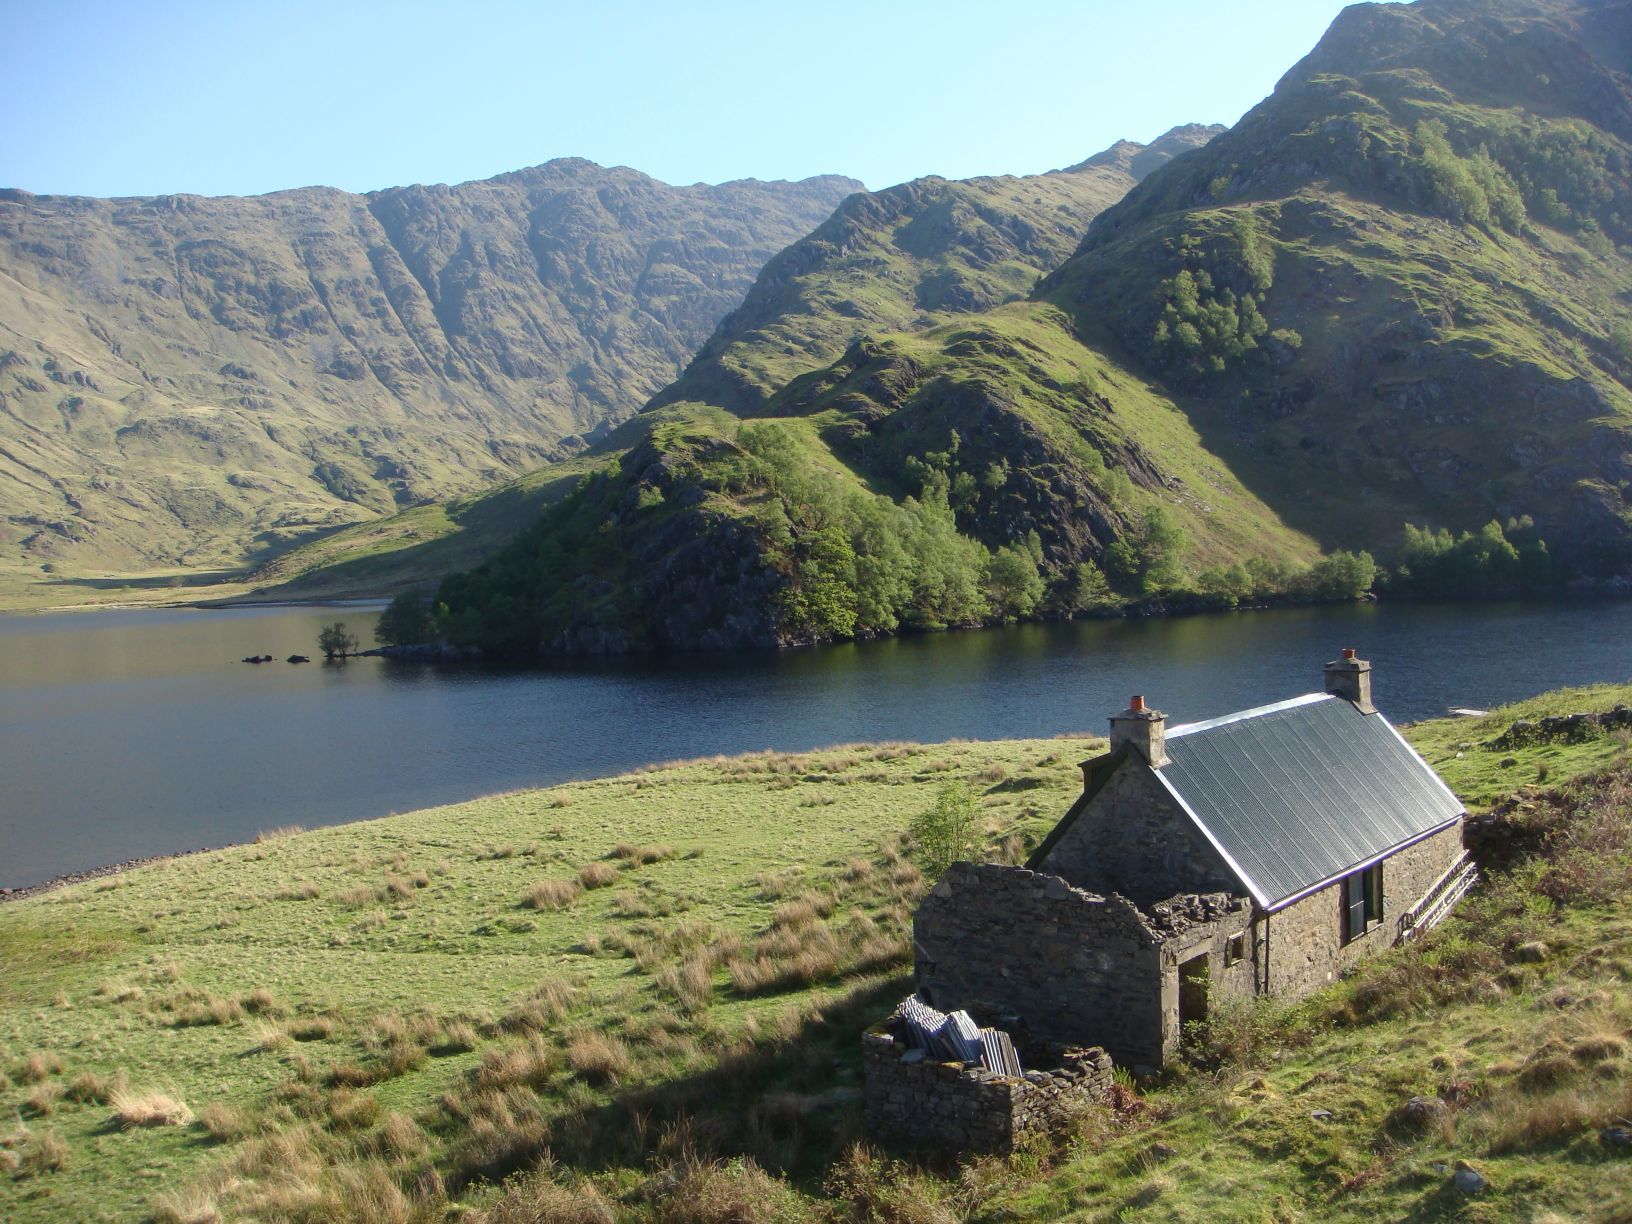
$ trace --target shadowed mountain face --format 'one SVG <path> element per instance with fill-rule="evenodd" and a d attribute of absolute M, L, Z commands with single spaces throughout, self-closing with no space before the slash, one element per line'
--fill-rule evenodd
<path fill-rule="evenodd" d="M 841 177 L 672 187 L 629 170 L 567 159 L 477 183 L 395 189 L 362 196 L 317 187 L 252 198 L 87 199 L 0 191 L 0 564 L 88 571 L 229 565 L 292 536 L 487 485 L 576 450 L 673 378 L 774 252 L 813 227 L 860 184 Z"/>

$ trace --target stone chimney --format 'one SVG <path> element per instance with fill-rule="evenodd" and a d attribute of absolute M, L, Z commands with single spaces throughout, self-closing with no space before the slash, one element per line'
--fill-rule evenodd
<path fill-rule="evenodd" d="M 1358 659 L 1354 648 L 1344 648 L 1341 658 L 1327 663 L 1324 670 L 1326 692 L 1349 700 L 1362 714 L 1376 713 L 1376 707 L 1372 704 L 1371 681 L 1371 666 L 1368 661 Z"/>
<path fill-rule="evenodd" d="M 1170 763 L 1165 751 L 1165 714 L 1146 707 L 1143 695 L 1131 696 L 1128 708 L 1110 717 L 1110 751 L 1115 752 L 1129 744 L 1155 769 Z"/>

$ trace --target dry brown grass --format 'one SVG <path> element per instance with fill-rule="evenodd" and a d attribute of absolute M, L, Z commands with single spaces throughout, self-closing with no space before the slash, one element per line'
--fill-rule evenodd
<path fill-rule="evenodd" d="M 137 1092 L 124 1087 L 111 1092 L 108 1103 L 114 1111 L 113 1122 L 123 1129 L 172 1125 L 187 1125 L 193 1121 L 194 1115 L 190 1108 L 179 1098 L 158 1090 Z"/>
<path fill-rule="evenodd" d="M 519 1042 L 502 1046 L 490 1046 L 482 1051 L 481 1060 L 474 1073 L 474 1081 L 479 1089 L 507 1089 L 519 1083 L 539 1088 L 564 1065 L 564 1053 L 538 1034 L 532 1033 Z"/>
<path fill-rule="evenodd" d="M 150 1205 L 154 1224 L 221 1224 L 223 1217 L 214 1197 L 204 1189 L 190 1188 L 184 1190 L 163 1192 L 155 1197 Z"/>
<path fill-rule="evenodd" d="M 72 1153 L 69 1145 L 54 1132 L 35 1135 L 22 1153 L 19 1162 L 19 1172 L 25 1176 L 38 1176 L 48 1173 L 55 1173 L 64 1170 L 70 1162 Z"/>
<path fill-rule="evenodd" d="M 235 998 L 206 997 L 182 1002 L 172 1010 L 167 1022 L 173 1027 L 203 1027 L 230 1024 L 242 1018 L 245 1010 Z"/>
<path fill-rule="evenodd" d="M 500 1021 L 499 1027 L 505 1031 L 513 1032 L 542 1030 L 554 1024 L 567 1014 L 577 998 L 577 991 L 571 984 L 552 977 L 543 981 L 519 1004 Z"/>
<path fill-rule="evenodd" d="M 615 1083 L 630 1070 L 632 1060 L 627 1048 L 618 1038 L 595 1031 L 581 1031 L 569 1037 L 565 1052 L 568 1067 L 577 1075 L 593 1085 Z"/>
<path fill-rule="evenodd" d="M 621 843 L 613 848 L 608 857 L 623 860 L 634 866 L 642 866 L 674 859 L 679 854 L 673 846 L 666 845 L 650 846 Z"/>
<path fill-rule="evenodd" d="M 581 1180 L 565 1186 L 551 1178 L 551 1170 L 547 1167 L 509 1185 L 504 1195 L 484 1211 L 468 1218 L 472 1224 L 617 1224 L 618 1216 L 612 1204 L 594 1183 Z"/>
<path fill-rule="evenodd" d="M 123 1076 L 106 1077 L 92 1071 L 83 1071 L 76 1074 L 66 1087 L 66 1095 L 69 1100 L 80 1103 L 108 1104 L 112 1092 L 117 1088 L 124 1086 Z"/>
<path fill-rule="evenodd" d="M 33 1051 L 12 1064 L 10 1071 L 11 1078 L 21 1084 L 31 1084 L 38 1083 L 62 1071 L 63 1063 L 60 1056 L 51 1051 Z"/>
<path fill-rule="evenodd" d="M 201 1109 L 196 1117 L 197 1124 L 213 1142 L 237 1142 L 251 1133 L 253 1129 L 245 1112 L 221 1102 L 212 1102 Z"/>
<path fill-rule="evenodd" d="M 551 879 L 535 883 L 521 903 L 525 906 L 539 910 L 564 910 L 582 895 L 585 887 L 573 879 Z"/>
<path fill-rule="evenodd" d="M 670 1175 L 678 1177 L 661 1207 L 661 1217 L 665 1224 L 787 1224 L 815 1218 L 813 1213 L 785 1183 L 765 1173 L 751 1158 L 725 1162 L 704 1162 L 693 1157 Z"/>
<path fill-rule="evenodd" d="M 23 1116 L 32 1117 L 44 1117 L 52 1114 L 64 1094 L 64 1086 L 58 1081 L 50 1080 L 35 1085 L 25 1098 L 22 1109 Z"/>
<path fill-rule="evenodd" d="M 318 885 L 310 881 L 300 881 L 284 886 L 272 894 L 272 899 L 279 901 L 301 901 L 317 899 L 320 895 L 320 889 Z"/>
<path fill-rule="evenodd" d="M 327 1039 L 335 1033 L 339 1023 L 335 1016 L 324 1013 L 296 1017 L 287 1022 L 285 1033 L 295 1041 L 306 1042 Z"/>
<path fill-rule="evenodd" d="M 287 838 L 305 832 L 303 826 L 294 824 L 257 832 L 253 840 L 254 844 L 261 845 Z"/>
<path fill-rule="evenodd" d="M 585 889 L 591 890 L 608 886 L 617 881 L 618 875 L 616 868 L 605 862 L 593 862 L 580 867 L 577 873 L 578 883 Z"/>

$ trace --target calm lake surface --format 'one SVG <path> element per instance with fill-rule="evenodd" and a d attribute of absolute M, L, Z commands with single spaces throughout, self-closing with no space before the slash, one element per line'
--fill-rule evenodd
<path fill-rule="evenodd" d="M 761 749 L 805 749 L 848 741 L 1029 737 L 1105 729 L 1107 716 L 1138 691 L 1177 724 L 1319 689 L 1322 663 L 1350 645 L 1373 662 L 1376 701 L 1397 722 L 1441 715 L 1450 706 L 1487 707 L 1554 687 L 1632 677 L 1632 601 L 1468 606 L 1362 605 L 1141 621 L 1100 621 L 928 636 L 746 658 L 699 657 L 508 671 L 436 668 L 371 659 L 289 666 L 289 653 L 315 654 L 319 627 L 338 618 L 367 643 L 378 611 L 373 607 L 122 611 L 0 617 L 0 886 L 19 887 L 54 875 L 130 858 L 248 840 L 259 830 L 294 823 L 310 827 L 615 772 L 652 761 Z M 271 653 L 279 661 L 254 667 L 238 660 Z"/>

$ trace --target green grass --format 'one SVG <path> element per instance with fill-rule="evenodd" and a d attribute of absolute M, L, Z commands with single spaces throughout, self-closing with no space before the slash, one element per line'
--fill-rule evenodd
<path fill-rule="evenodd" d="M 670 1167 L 681 1180 L 672 1201 L 746 1194 L 764 1219 L 819 1213 L 824 1184 L 875 1206 L 874 1219 L 1099 1218 L 1395 1218 L 1460 1211 L 1470 1219 L 1530 1220 L 1533 1201 L 1583 1219 L 1627 1194 L 1628 1161 L 1605 1163 L 1593 1128 L 1626 1088 L 1632 915 L 1596 874 L 1533 863 L 1496 882 L 1426 946 L 1394 954 L 1290 1013 L 1265 1006 L 1232 1018 L 1213 1063 L 1176 1070 L 1117 1115 L 1091 1117 L 1054 1150 L 963 1167 L 894 1165 L 850 1144 L 860 1138 L 858 1033 L 907 990 L 909 916 L 923 885 L 901 831 L 951 777 L 975 787 L 990 852 L 1013 861 L 1050 827 L 1081 787 L 1075 764 L 1097 744 L 1073 739 L 859 747 L 699 761 L 327 829 L 273 832 L 256 844 L 161 863 L 0 907 L 0 1215 L 18 1220 L 180 1218 L 353 1219 L 441 1219 L 441 1195 L 482 1207 L 494 1221 L 526 1218 L 482 1180 L 553 1158 L 525 1196 L 599 1195 L 640 1219 L 647 1173 Z M 1553 693 L 1476 719 L 1423 723 L 1409 737 L 1477 807 L 1531 784 L 1507 810 L 1550 830 L 1580 798 L 1549 799 L 1550 788 L 1591 770 L 1628 768 L 1624 736 L 1498 750 L 1487 745 L 1514 721 L 1632 701 L 1632 685 Z M 1405 1098 L 1456 1083 L 1470 1096 L 1450 1131 L 1402 1137 L 1389 1117 Z M 119 1127 L 113 1091 L 171 1096 L 197 1118 L 189 1124 Z M 1446 1163 L 1472 1160 L 1494 1189 L 1466 1207 L 1446 1192 Z M 413 1185 L 432 1188 L 430 1206 L 413 1206 Z M 1537 940 L 1548 946 L 1539 961 L 1516 949 Z M 1624 813 L 1630 782 L 1606 795 Z"/>

